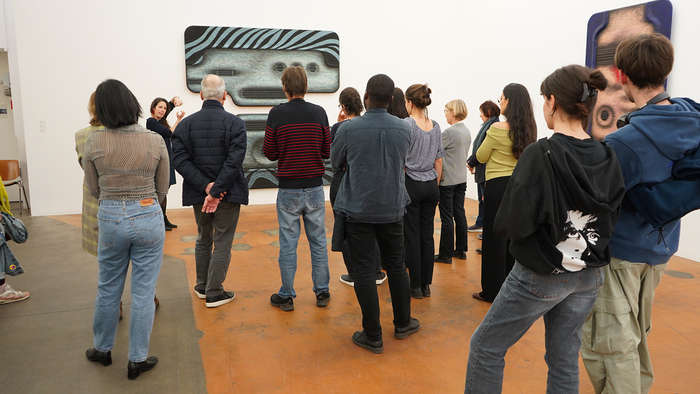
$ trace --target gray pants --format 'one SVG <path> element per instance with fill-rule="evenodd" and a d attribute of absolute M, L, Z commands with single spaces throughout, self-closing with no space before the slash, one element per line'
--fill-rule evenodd
<path fill-rule="evenodd" d="M 198 204 L 193 206 L 195 218 L 198 228 L 198 237 L 196 243 L 195 252 L 197 283 L 197 288 L 200 292 L 205 291 L 207 298 L 223 294 L 223 283 L 226 277 L 231 258 L 231 247 L 238 221 L 240 210 L 240 203 L 220 202 L 215 213 L 205 213 L 201 212 L 203 204 Z"/>

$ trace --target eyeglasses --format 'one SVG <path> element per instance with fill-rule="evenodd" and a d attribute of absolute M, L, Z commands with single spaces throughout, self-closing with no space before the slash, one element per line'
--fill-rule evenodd
<path fill-rule="evenodd" d="M 444 110 L 444 114 L 446 114 L 452 111 L 452 109 L 445 108 Z"/>
<path fill-rule="evenodd" d="M 498 99 L 498 103 L 500 104 L 502 100 L 508 100 L 508 98 L 504 97 Z"/>
<path fill-rule="evenodd" d="M 338 104 L 338 108 L 341 110 L 343 110 L 343 105 L 342 104 Z"/>

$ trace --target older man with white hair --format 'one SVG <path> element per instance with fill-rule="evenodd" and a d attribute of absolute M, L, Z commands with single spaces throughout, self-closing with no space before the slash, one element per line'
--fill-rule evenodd
<path fill-rule="evenodd" d="M 182 120 L 172 138 L 173 165 L 183 178 L 183 206 L 192 205 L 199 232 L 195 248 L 197 284 L 193 292 L 201 299 L 206 299 L 206 307 L 212 308 L 231 302 L 235 296 L 233 292 L 223 290 L 223 285 L 231 259 L 231 247 L 239 217 L 240 205 L 248 203 L 248 186 L 242 167 L 247 147 L 246 128 L 242 119 L 225 111 L 223 107 L 226 97 L 225 83 L 219 76 L 209 74 L 203 78 L 200 96 L 203 100 L 202 109 Z"/>

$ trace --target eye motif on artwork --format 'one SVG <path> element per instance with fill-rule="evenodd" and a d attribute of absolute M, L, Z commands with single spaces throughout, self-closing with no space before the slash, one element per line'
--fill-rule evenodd
<path fill-rule="evenodd" d="M 596 104 L 593 110 L 589 127 L 589 134 L 600 141 L 608 134 L 617 130 L 616 124 L 619 117 L 625 113 L 633 111 L 637 107 L 627 97 L 622 88 L 614 62 L 614 55 L 618 44 L 628 38 L 642 34 L 661 33 L 670 39 L 672 8 L 671 2 L 667 0 L 656 0 L 641 4 L 597 13 L 589 19 L 588 26 L 586 52 L 586 67 L 600 70 L 608 80 L 608 87 L 603 91 L 599 92 Z"/>
<path fill-rule="evenodd" d="M 190 91 L 197 93 L 201 90 L 200 80 L 207 74 L 216 74 L 224 79 L 229 94 L 237 106 L 273 106 L 287 101 L 280 80 L 283 71 L 290 66 L 303 66 L 307 75 L 309 93 L 333 93 L 339 89 L 339 39 L 337 33 L 330 31 L 210 26 L 189 26 L 185 32 L 185 55 L 187 86 Z"/>
<path fill-rule="evenodd" d="M 598 229 L 594 226 L 598 219 L 595 215 L 587 215 L 577 211 L 568 211 L 567 216 L 567 220 L 563 227 L 567 237 L 556 246 L 562 254 L 562 266 L 567 270 L 573 272 L 579 271 L 587 266 L 583 259 L 591 254 L 588 245 L 596 245 L 599 239 L 599 234 Z"/>

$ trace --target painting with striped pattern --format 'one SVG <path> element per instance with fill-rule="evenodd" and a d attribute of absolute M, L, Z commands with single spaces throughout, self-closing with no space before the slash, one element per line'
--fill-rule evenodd
<path fill-rule="evenodd" d="M 190 91 L 199 93 L 201 79 L 208 74 L 217 74 L 225 80 L 228 93 L 237 106 L 272 106 L 286 102 L 280 79 L 285 68 L 292 65 L 299 65 L 304 67 L 307 72 L 309 93 L 333 93 L 339 89 L 339 36 L 333 31 L 209 26 L 190 26 L 185 31 L 185 57 L 187 85 Z"/>

